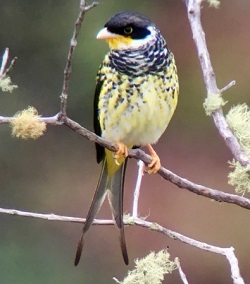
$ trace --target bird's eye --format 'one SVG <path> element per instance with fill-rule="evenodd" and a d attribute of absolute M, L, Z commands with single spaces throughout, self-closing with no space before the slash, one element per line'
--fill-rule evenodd
<path fill-rule="evenodd" d="M 133 28 L 130 26 L 128 26 L 124 28 L 124 33 L 127 35 L 131 34 L 133 32 Z"/>

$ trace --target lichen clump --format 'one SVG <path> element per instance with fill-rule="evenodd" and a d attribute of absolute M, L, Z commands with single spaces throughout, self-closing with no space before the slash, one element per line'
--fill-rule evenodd
<path fill-rule="evenodd" d="M 178 268 L 178 260 L 172 261 L 169 259 L 170 255 L 165 249 L 157 253 L 152 252 L 144 258 L 135 260 L 136 267 L 133 271 L 129 271 L 128 275 L 122 282 L 116 281 L 117 283 L 124 284 L 142 284 L 140 283 L 149 284 L 161 284 L 164 279 L 164 275 L 167 274 L 172 273 L 172 271 Z"/>
<path fill-rule="evenodd" d="M 216 94 L 212 95 L 211 93 L 205 100 L 203 104 L 203 106 L 205 110 L 206 115 L 211 116 L 213 112 L 214 112 L 218 109 L 224 106 L 227 102 L 221 96 L 221 95 Z"/>
<path fill-rule="evenodd" d="M 11 80 L 9 76 L 4 76 L 0 78 L 0 89 L 4 92 L 10 92 L 10 93 L 19 86 L 12 84 Z"/>
<path fill-rule="evenodd" d="M 233 170 L 228 174 L 228 183 L 233 186 L 235 187 L 235 191 L 240 194 L 244 195 L 246 192 L 250 192 L 250 174 L 249 176 L 250 170 L 250 166 L 245 166 L 247 167 L 242 166 L 238 161 L 233 160 L 232 162 L 229 162 L 230 166 Z"/>
<path fill-rule="evenodd" d="M 207 0 L 210 6 L 215 8 L 219 8 L 220 2 L 220 0 Z"/>
<path fill-rule="evenodd" d="M 41 121 L 39 121 L 39 116 L 37 110 L 33 107 L 28 107 L 28 109 L 18 112 L 10 123 L 12 128 L 12 135 L 15 137 L 23 139 L 36 139 L 43 135 L 46 130 L 46 123 Z"/>
<path fill-rule="evenodd" d="M 237 138 L 242 148 L 250 158 L 250 109 L 247 104 L 243 103 L 245 104 L 240 104 L 231 108 L 226 117 L 227 122 L 230 128 L 234 134 Z M 230 166 L 232 169 L 228 176 L 228 183 L 235 187 L 235 191 L 238 193 L 245 194 L 246 192 L 250 192 L 250 166 L 243 166 L 237 161 L 233 160 L 232 162 L 229 162 Z"/>
<path fill-rule="evenodd" d="M 231 129 L 234 133 L 235 135 L 238 139 L 243 149 L 250 158 L 250 109 L 247 104 L 243 103 L 245 104 L 240 104 L 231 108 L 227 115 L 226 114 L 226 119 Z"/>

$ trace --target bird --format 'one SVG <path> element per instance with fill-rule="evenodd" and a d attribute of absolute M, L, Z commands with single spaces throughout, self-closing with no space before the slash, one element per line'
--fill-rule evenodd
<path fill-rule="evenodd" d="M 128 150 L 134 147 L 146 146 L 153 160 L 144 169 L 149 173 L 156 173 L 161 167 L 160 159 L 151 145 L 156 143 L 164 132 L 172 117 L 177 105 L 179 90 L 178 76 L 174 56 L 168 47 L 165 40 L 157 26 L 147 17 L 137 12 L 131 11 L 122 11 L 111 17 L 97 35 L 97 39 L 104 40 L 109 44 L 109 50 L 100 66 L 97 76 L 94 100 L 94 129 L 96 134 L 116 144 L 118 150 L 114 153 L 96 143 L 96 157 L 98 163 L 102 162 L 102 169 L 98 183 L 78 244 L 75 259 L 75 267 L 79 263 L 84 243 L 84 235 L 88 231 L 107 196 L 109 201 L 114 221 L 119 229 L 120 244 L 124 262 L 127 266 L 129 261 L 125 239 L 123 217 L 123 202 L 124 180 L 128 156 Z"/>

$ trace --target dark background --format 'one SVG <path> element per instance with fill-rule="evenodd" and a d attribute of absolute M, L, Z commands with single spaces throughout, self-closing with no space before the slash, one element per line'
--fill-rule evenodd
<path fill-rule="evenodd" d="M 161 158 L 164 166 L 178 174 L 198 183 L 234 194 L 234 189 L 227 184 L 228 162 L 232 157 L 215 127 L 210 117 L 205 116 L 202 104 L 206 95 L 200 68 L 185 9 L 184 1 L 141 1 L 127 1 L 103 0 L 101 4 L 86 15 L 74 59 L 68 104 L 68 115 L 89 129 L 92 129 L 92 104 L 97 68 L 108 50 L 107 43 L 94 39 L 97 33 L 110 16 L 121 10 L 136 10 L 149 16 L 160 28 L 176 58 L 180 82 L 180 94 L 178 108 L 166 132 L 155 147 Z M 152 231 L 133 226 L 126 228 L 126 233 L 130 262 L 129 268 L 123 264 L 118 241 L 118 231 L 112 226 L 94 226 L 86 236 L 86 245 L 80 265 L 75 269 L 73 262 L 76 246 L 82 226 L 78 224 L 45 221 L 5 215 L 0 215 L 0 282 L 5 284 L 22 283 L 114 283 L 112 276 L 122 280 L 128 269 L 133 269 L 133 259 L 143 257 L 151 251 L 158 251 L 168 246 L 172 258 L 178 256 L 190 283 L 231 283 L 229 265 L 224 257 L 199 250 Z M 96 164 L 94 145 L 65 127 L 48 127 L 46 135 L 35 141 L 24 141 L 12 138 L 9 125 L 0 125 L 0 207 L 27 211 L 85 217 L 89 207 L 99 175 L 100 167 Z M 64 69 L 74 22 L 78 14 L 79 1 L 51 0 L 42 1 L 22 0 L 0 0 L 0 53 L 8 46 L 12 57 L 17 56 L 18 61 L 11 75 L 13 82 L 20 87 L 12 94 L 0 93 L 0 115 L 11 116 L 19 110 L 33 106 L 44 116 L 54 115 L 59 109 Z M 235 247 L 242 275 L 247 282 L 250 278 L 249 263 L 249 211 L 233 205 L 220 204 L 178 188 L 157 176 L 144 176 L 139 209 L 141 216 L 148 216 L 148 220 L 157 222 L 166 227 L 198 240 L 222 247 Z M 250 13 L 250 2 L 246 0 L 236 1 L 222 1 L 221 9 L 209 9 L 205 3 L 202 16 L 207 42 L 219 87 L 223 87 L 234 78 L 238 84 L 222 95 L 230 102 L 224 108 L 226 113 L 233 104 L 249 102 L 250 44 L 249 37 Z M 136 161 L 131 159 L 128 169 L 125 196 L 125 211 L 131 212 L 132 196 L 136 178 Z M 176 270 L 172 275 L 166 277 L 165 283 L 182 283 Z M 107 202 L 99 216 L 103 218 L 110 218 L 110 211 Z"/>

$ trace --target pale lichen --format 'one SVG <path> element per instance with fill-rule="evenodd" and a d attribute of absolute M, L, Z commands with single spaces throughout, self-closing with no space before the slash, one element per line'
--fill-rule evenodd
<path fill-rule="evenodd" d="M 245 104 L 240 104 L 236 106 L 232 107 L 226 116 L 226 120 L 227 120 L 229 126 L 237 138 L 243 149 L 250 158 L 250 108 L 244 103 Z"/>
<path fill-rule="evenodd" d="M 152 252 L 144 258 L 135 260 L 136 266 L 134 270 L 128 272 L 127 277 L 121 282 L 116 280 L 117 283 L 124 284 L 142 284 L 140 283 L 149 284 L 161 284 L 164 279 L 164 275 L 172 273 L 172 271 L 178 268 L 178 262 L 176 258 L 173 262 L 169 259 L 170 255 L 166 250 L 161 250 L 159 253 Z"/>
<path fill-rule="evenodd" d="M 9 76 L 4 76 L 0 78 L 0 89 L 4 92 L 10 92 L 10 93 L 14 91 L 18 86 L 13 84 L 12 84 L 11 80 Z"/>
<path fill-rule="evenodd" d="M 206 115 L 211 116 L 213 112 L 222 107 L 227 103 L 221 96 L 222 95 L 213 94 L 215 95 L 209 95 L 205 100 L 203 104 L 203 106 L 205 110 Z"/>
<path fill-rule="evenodd" d="M 134 223 L 134 219 L 131 215 L 127 213 L 128 214 L 124 214 L 123 217 L 124 222 L 129 225 L 133 225 Z"/>
<path fill-rule="evenodd" d="M 207 1 L 211 7 L 218 8 L 219 8 L 220 2 L 220 0 L 207 0 Z"/>
<path fill-rule="evenodd" d="M 232 171 L 228 174 L 228 183 L 236 188 L 235 189 L 236 192 L 244 195 L 245 193 L 250 192 L 250 174 L 249 176 L 250 170 L 250 166 L 246 166 L 246 167 L 243 166 L 237 161 L 234 160 L 229 162 L 230 166 L 231 169 L 232 167 Z"/>
<path fill-rule="evenodd" d="M 23 139 L 36 139 L 43 135 L 46 130 L 46 123 L 41 121 L 39 121 L 39 116 L 37 110 L 33 107 L 28 107 L 28 109 L 21 111 L 16 114 L 15 115 L 11 121 L 10 124 L 12 128 L 12 135 L 15 137 Z"/>

